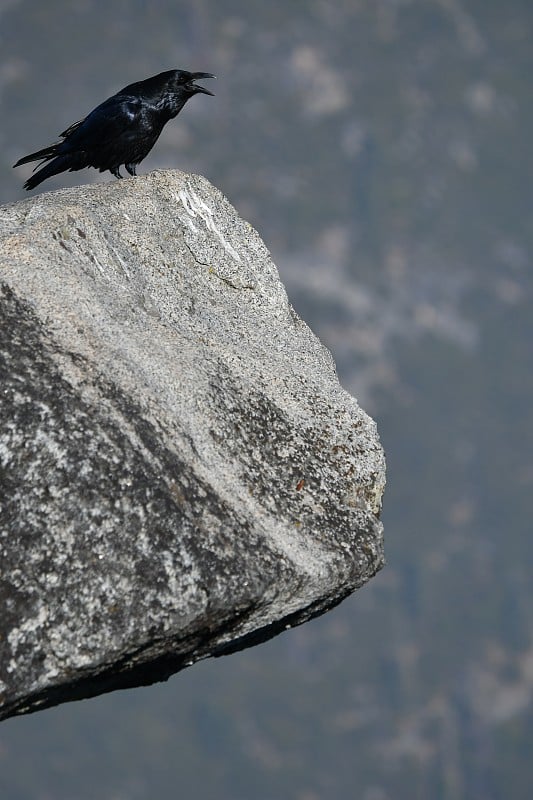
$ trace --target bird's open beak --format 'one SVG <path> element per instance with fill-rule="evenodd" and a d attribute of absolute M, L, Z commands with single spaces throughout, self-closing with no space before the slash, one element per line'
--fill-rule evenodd
<path fill-rule="evenodd" d="M 194 83 L 195 80 L 203 79 L 208 78 L 212 79 L 216 79 L 215 75 L 208 73 L 201 72 L 191 73 L 191 77 L 190 84 L 199 93 L 204 93 L 208 95 L 214 96 L 214 93 L 207 89 Z"/>

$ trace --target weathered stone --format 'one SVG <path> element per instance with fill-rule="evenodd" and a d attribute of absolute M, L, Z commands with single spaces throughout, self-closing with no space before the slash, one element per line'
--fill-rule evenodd
<path fill-rule="evenodd" d="M 382 565 L 382 530 L 378 517 L 384 482 L 384 459 L 374 423 L 338 384 L 331 356 L 291 308 L 275 268 L 259 236 L 203 177 L 160 171 L 144 177 L 50 193 L 0 209 L 0 610 L 0 718 L 65 701 L 160 680 L 201 658 L 228 653 L 259 642 L 327 610 L 369 579 Z"/>

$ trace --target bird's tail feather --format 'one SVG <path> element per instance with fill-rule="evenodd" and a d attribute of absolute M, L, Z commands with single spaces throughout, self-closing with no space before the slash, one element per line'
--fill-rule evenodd
<path fill-rule="evenodd" d="M 35 173 L 25 182 L 24 187 L 28 190 L 33 189 L 43 181 L 52 176 L 71 168 L 72 160 L 69 155 L 64 155 L 55 158 Z M 19 163 L 25 163 L 24 161 Z"/>
<path fill-rule="evenodd" d="M 14 165 L 14 168 L 24 164 L 36 161 L 48 160 L 52 158 L 56 155 L 57 148 L 57 144 L 54 144 L 35 152 L 28 155 L 18 160 Z"/>

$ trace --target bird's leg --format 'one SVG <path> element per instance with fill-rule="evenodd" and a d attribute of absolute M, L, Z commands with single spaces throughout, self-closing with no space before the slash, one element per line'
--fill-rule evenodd
<path fill-rule="evenodd" d="M 128 173 L 132 176 L 136 176 L 136 164 L 132 163 L 128 163 L 124 165 Z"/>
<path fill-rule="evenodd" d="M 120 172 L 120 165 L 116 167 L 110 168 L 110 172 L 118 179 L 122 179 L 123 177 Z"/>

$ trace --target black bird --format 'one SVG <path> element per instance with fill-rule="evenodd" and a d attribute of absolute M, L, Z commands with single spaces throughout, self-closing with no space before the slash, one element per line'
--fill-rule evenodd
<path fill-rule="evenodd" d="M 49 162 L 27 180 L 24 185 L 27 190 L 34 188 L 49 177 L 65 171 L 74 171 L 89 167 L 97 168 L 101 172 L 108 170 L 117 178 L 122 178 L 119 167 L 123 164 L 130 175 L 136 175 L 136 167 L 148 154 L 156 142 L 165 124 L 179 113 L 189 98 L 198 93 L 213 95 L 211 91 L 194 83 L 196 79 L 215 78 L 211 73 L 170 70 L 127 86 L 99 105 L 83 119 L 73 124 L 60 135 L 62 140 L 20 159 L 13 167 L 34 161 Z"/>

